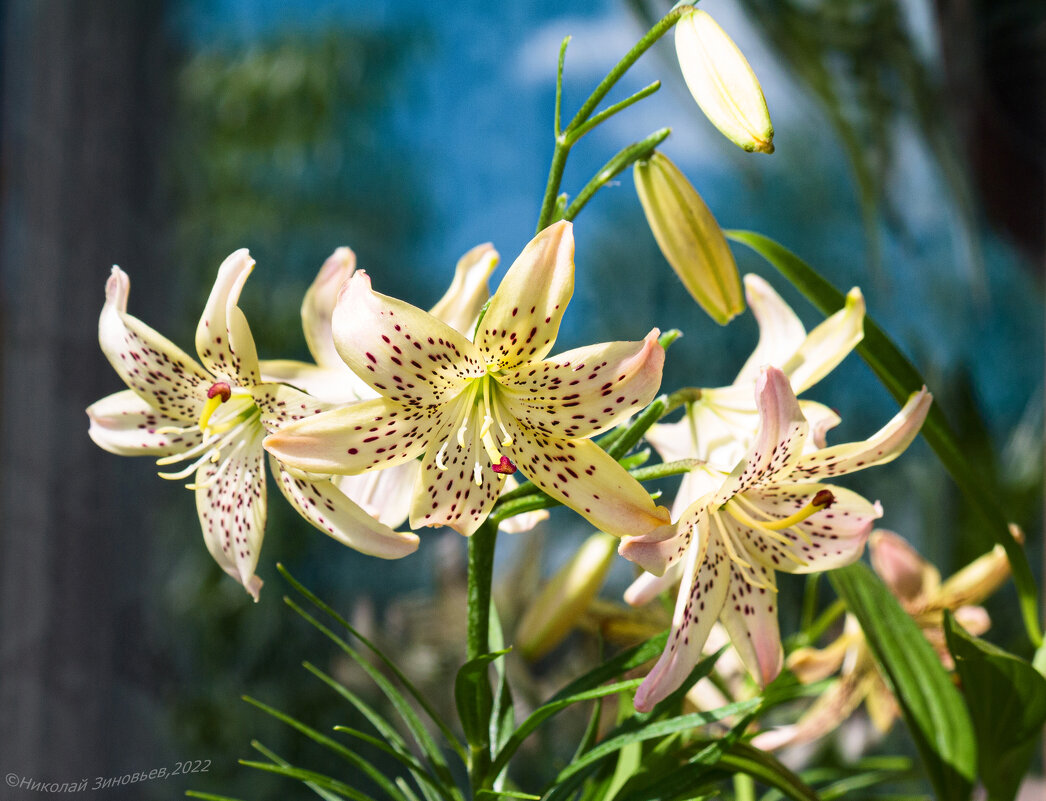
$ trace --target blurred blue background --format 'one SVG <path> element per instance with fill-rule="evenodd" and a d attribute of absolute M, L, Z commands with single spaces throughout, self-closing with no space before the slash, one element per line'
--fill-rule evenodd
<path fill-rule="evenodd" d="M 551 155 L 555 65 L 560 41 L 568 34 L 563 113 L 568 116 L 668 3 L 567 0 L 510 4 L 275 0 L 184 0 L 139 4 L 10 3 L 4 16 L 3 225 L 4 379 L 1 682 L 0 768 L 51 780 L 116 775 L 192 758 L 212 760 L 210 773 L 127 789 L 127 798 L 170 798 L 189 787 L 251 798 L 288 798 L 289 786 L 236 767 L 254 735 L 291 760 L 302 744 L 237 698 L 247 691 L 325 729 L 345 717 L 298 663 L 306 657 L 351 675 L 283 605 L 277 560 L 374 631 L 437 689 L 460 658 L 462 541 L 454 533 L 423 532 L 420 553 L 399 563 L 379 563 L 348 551 L 297 520 L 271 490 L 269 527 L 258 573 L 267 581 L 257 606 L 215 567 L 200 544 L 191 493 L 153 478 L 149 461 L 120 460 L 95 449 L 85 436 L 84 406 L 121 386 L 96 348 L 95 321 L 110 263 L 117 262 L 132 276 L 130 310 L 187 348 L 218 264 L 232 250 L 246 245 L 259 263 L 241 300 L 264 357 L 306 357 L 298 314 L 302 293 L 334 247 L 351 246 L 379 289 L 427 308 L 442 294 L 458 256 L 480 242 L 493 241 L 505 269 L 533 234 Z M 1013 91 L 1015 78 L 1032 87 L 1043 73 L 1035 3 L 973 4 L 968 16 L 927 2 L 714 0 L 702 4 L 739 43 L 761 80 L 774 119 L 776 154 L 748 155 L 722 138 L 701 115 L 679 77 L 670 37 L 648 53 L 609 97 L 612 102 L 658 78 L 662 91 L 594 131 L 571 154 L 563 188 L 572 195 L 617 150 L 665 125 L 674 130 L 662 149 L 685 171 L 724 227 L 755 229 L 784 243 L 841 288 L 861 285 L 871 314 L 921 369 L 971 454 L 998 485 L 1003 505 L 1028 531 L 1034 563 L 1041 563 L 1043 357 L 1042 104 Z M 729 383 L 756 341 L 750 314 L 721 329 L 700 313 L 657 251 L 627 171 L 584 209 L 576 224 L 577 287 L 556 348 L 642 336 L 653 326 L 685 332 L 667 355 L 665 387 Z M 883 524 L 907 536 L 947 574 L 988 547 L 946 475 L 921 441 L 899 463 L 852 483 L 887 508 Z M 894 413 L 896 405 L 855 355 L 810 394 L 842 412 L 835 441 L 866 437 Z M 574 516 L 558 512 L 536 533 L 503 538 L 499 569 L 513 575 L 522 560 L 551 569 L 588 533 Z M 812 328 L 819 315 L 754 255 L 737 247 L 739 265 L 767 277 Z M 993 608 L 997 641 L 1021 649 L 1011 588 Z M 611 579 L 618 592 L 631 574 L 623 562 Z M 431 628 L 420 610 L 446 610 Z"/>

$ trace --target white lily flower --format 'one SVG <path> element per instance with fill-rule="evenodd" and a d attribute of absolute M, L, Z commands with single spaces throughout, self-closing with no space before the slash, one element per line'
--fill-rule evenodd
<path fill-rule="evenodd" d="M 330 407 L 288 386 L 263 381 L 252 335 L 237 301 L 254 263 L 246 250 L 238 250 L 223 262 L 196 332 L 199 362 L 126 311 L 130 278 L 116 266 L 106 284 L 106 300 L 98 323 L 101 349 L 129 389 L 107 397 L 87 408 L 91 438 L 102 448 L 118 455 L 153 455 L 160 466 L 185 465 L 159 475 L 173 481 L 195 476 L 189 488 L 195 490 L 198 514 L 206 545 L 217 563 L 257 600 L 262 582 L 255 574 L 264 532 L 267 499 L 261 440 L 285 423 L 324 411 Z M 419 543 L 415 534 L 397 532 L 373 519 L 348 499 L 328 480 L 286 467 L 274 459 L 269 461 L 282 492 L 310 523 L 349 547 L 383 558 L 398 558 L 414 551 Z"/>

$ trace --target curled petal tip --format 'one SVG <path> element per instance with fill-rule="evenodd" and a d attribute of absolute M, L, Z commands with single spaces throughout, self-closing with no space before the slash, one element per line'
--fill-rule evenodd
<path fill-rule="evenodd" d="M 107 280 L 105 290 L 107 304 L 114 305 L 121 311 L 126 311 L 127 302 L 129 291 L 129 278 L 127 274 L 120 269 L 117 265 L 113 265 L 110 276 Z"/>

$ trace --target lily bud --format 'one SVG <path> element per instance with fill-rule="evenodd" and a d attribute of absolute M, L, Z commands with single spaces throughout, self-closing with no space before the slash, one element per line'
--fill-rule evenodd
<path fill-rule="evenodd" d="M 648 222 L 661 251 L 694 299 L 719 324 L 724 325 L 745 308 L 740 279 L 734 258 L 723 234 L 711 212 L 688 180 L 670 160 L 658 151 L 649 160 L 636 162 L 634 169 L 636 188 Z"/>
<path fill-rule="evenodd" d="M 691 93 L 706 116 L 725 136 L 744 150 L 768 153 L 773 153 L 773 128 L 760 84 L 749 64 L 738 47 L 707 12 L 698 10 L 685 14 L 677 24 L 675 36 L 677 55 L 682 73 Z"/>
<path fill-rule="evenodd" d="M 599 532 L 588 538 L 574 555 L 549 581 L 523 616 L 516 633 L 516 646 L 527 659 L 537 659 L 555 648 L 568 634 L 597 595 L 613 561 L 618 541 L 615 537 Z"/>

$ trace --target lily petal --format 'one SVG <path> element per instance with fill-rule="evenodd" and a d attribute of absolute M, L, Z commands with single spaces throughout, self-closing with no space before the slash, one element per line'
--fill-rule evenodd
<path fill-rule="evenodd" d="M 777 676 L 783 666 L 783 652 L 776 609 L 776 584 L 774 571 L 754 563 L 750 571 L 754 579 L 766 586 L 753 586 L 735 561 L 731 566 L 729 590 L 719 618 L 729 634 L 731 642 L 749 672 L 764 686 Z"/>
<path fill-rule="evenodd" d="M 937 609 L 954 608 L 980 602 L 990 595 L 1007 580 L 1010 574 L 1010 565 L 1003 545 L 996 545 L 993 549 L 967 565 L 944 581 L 931 603 Z"/>
<path fill-rule="evenodd" d="M 756 383 L 756 403 L 760 418 L 759 431 L 745 459 L 739 463 L 720 489 L 716 497 L 719 505 L 756 484 L 771 482 L 775 477 L 788 475 L 800 457 L 809 428 L 785 374 L 777 368 L 766 367 Z"/>
<path fill-rule="evenodd" d="M 643 606 L 670 589 L 681 580 L 684 564 L 683 562 L 675 562 L 661 577 L 645 571 L 625 590 L 624 601 L 631 606 Z"/>
<path fill-rule="evenodd" d="M 635 342 L 613 342 L 579 348 L 538 363 L 524 365 L 521 369 L 499 376 L 505 405 L 510 414 L 526 426 L 556 437 L 569 438 L 586 438 L 610 429 L 653 400 L 660 385 L 665 351 L 657 342 L 659 331 L 654 328 L 643 341 Z"/>
<path fill-rule="evenodd" d="M 758 520 L 778 520 L 796 512 L 808 504 L 818 492 L 828 490 L 833 496 L 832 504 L 792 527 L 770 534 L 741 523 L 727 512 L 716 512 L 717 517 L 745 546 L 749 554 L 769 569 L 801 574 L 825 571 L 850 564 L 860 557 L 875 521 L 883 515 L 879 503 L 872 503 L 853 491 L 837 486 L 818 484 L 789 484 L 751 490 L 733 503 L 741 503 L 750 516 Z"/>
<path fill-rule="evenodd" d="M 826 438 L 827 432 L 838 425 L 841 421 L 839 414 L 829 407 L 813 401 L 800 400 L 799 405 L 804 416 L 810 425 L 809 433 L 803 453 L 807 453 L 827 447 Z"/>
<path fill-rule="evenodd" d="M 339 247 L 326 260 L 304 296 L 301 311 L 303 330 L 307 346 L 316 364 L 322 367 L 344 369 L 344 364 L 335 349 L 332 328 L 332 317 L 341 287 L 356 270 L 356 256 L 349 247 Z"/>
<path fill-rule="evenodd" d="M 287 468 L 271 457 L 270 463 L 283 495 L 309 523 L 343 544 L 367 555 L 388 559 L 397 559 L 414 552 L 419 545 L 419 538 L 411 532 L 398 532 L 378 521 L 350 500 L 326 477 L 313 476 Z"/>
<path fill-rule="evenodd" d="M 417 482 L 410 517 L 411 527 L 446 525 L 468 537 L 483 523 L 501 492 L 503 476 L 492 469 L 490 461 L 481 443 L 481 429 L 483 422 L 473 408 L 464 423 L 460 423 L 456 413 L 446 414 L 444 425 L 433 439 L 422 460 L 422 470 Z M 465 396 L 455 406 L 466 403 L 472 405 L 473 397 Z"/>
<path fill-rule="evenodd" d="M 339 476 L 334 479 L 334 483 L 347 497 L 380 522 L 394 529 L 407 521 L 412 501 L 412 494 L 421 466 L 420 461 L 412 460 L 393 467 L 352 476 Z"/>
<path fill-rule="evenodd" d="M 450 286 L 444 295 L 430 311 L 432 315 L 466 336 L 470 336 L 482 308 L 490 296 L 488 284 L 489 277 L 499 262 L 499 254 L 490 243 L 485 243 L 471 249 L 458 261 L 453 279 Z"/>
<path fill-rule="evenodd" d="M 343 288 L 333 316 L 335 346 L 343 361 L 377 392 L 391 400 L 410 405 L 434 405 L 448 401 L 461 392 L 470 378 L 477 378 L 485 375 L 485 364 L 475 346 L 462 334 L 426 312 L 397 299 L 373 292 L 368 274 L 359 269 Z"/>
<path fill-rule="evenodd" d="M 326 402 L 335 403 L 351 402 L 375 397 L 377 393 L 345 365 L 339 358 L 337 367 L 323 367 L 293 360 L 262 360 L 260 364 L 261 380 L 265 382 L 277 382 L 292 386 Z"/>
<path fill-rule="evenodd" d="M 806 337 L 806 331 L 798 317 L 768 282 L 754 274 L 746 274 L 743 279 L 746 298 L 759 326 L 759 337 L 757 346 L 736 377 L 734 384 L 748 384 L 757 380 L 761 369 L 764 365 L 782 366 L 800 347 Z"/>
<path fill-rule="evenodd" d="M 130 389 L 160 413 L 174 420 L 195 423 L 206 400 L 206 394 L 214 379 L 191 357 L 159 333 L 126 312 L 130 284 L 128 276 L 115 265 L 106 284 L 106 300 L 99 319 L 99 341 L 103 352 L 117 373 Z"/>
<path fill-rule="evenodd" d="M 525 427 L 509 415 L 505 415 L 508 431 L 514 442 L 508 449 L 513 453 L 516 466 L 535 484 L 547 494 L 575 511 L 599 529 L 615 536 L 622 537 L 645 534 L 670 522 L 668 509 L 655 505 L 646 489 L 601 448 L 590 440 L 568 440 L 549 437 L 536 430 Z"/>
<path fill-rule="evenodd" d="M 541 360 L 550 352 L 557 335 L 561 319 L 573 292 L 574 280 L 574 242 L 571 222 L 560 221 L 541 231 L 525 248 L 509 269 L 492 299 L 476 338 L 477 345 L 494 369 L 512 369 L 528 362 Z"/>
<path fill-rule="evenodd" d="M 261 383 L 252 387 L 251 396 L 261 413 L 261 421 L 267 432 L 273 433 L 290 423 L 311 418 L 331 409 L 330 405 L 292 387 L 274 383 Z"/>
<path fill-rule="evenodd" d="M 928 597 L 935 592 L 940 584 L 940 572 L 928 562 L 909 544 L 895 533 L 884 530 L 879 530 L 872 533 L 869 544 L 871 563 L 875 571 L 894 595 L 900 600 L 910 604 Z"/>
<path fill-rule="evenodd" d="M 663 576 L 674 565 L 681 561 L 690 548 L 699 527 L 704 528 L 708 517 L 708 508 L 713 499 L 713 495 L 708 495 L 691 504 L 674 524 L 665 524 L 644 535 L 629 536 L 624 539 L 619 547 L 619 554 L 655 576 Z"/>
<path fill-rule="evenodd" d="M 197 470 L 195 482 L 197 511 L 208 550 L 221 568 L 244 586 L 257 602 L 262 581 L 254 574 L 262 545 L 266 516 L 266 485 L 260 444 L 261 432 L 259 427 L 256 432 L 217 462 L 207 462 Z"/>
<path fill-rule="evenodd" d="M 111 453 L 132 456 L 142 455 L 165 456 L 191 449 L 202 443 L 202 433 L 196 425 L 185 426 L 185 421 L 164 416 L 132 390 L 124 390 L 97 401 L 86 410 L 90 420 L 89 435 L 96 444 Z"/>
<path fill-rule="evenodd" d="M 917 435 L 932 403 L 932 397 L 925 387 L 921 391 L 912 394 L 900 412 L 878 432 L 864 442 L 849 443 L 828 447 L 802 457 L 795 466 L 795 472 L 811 479 L 831 477 L 890 462 L 902 453 Z"/>
<path fill-rule="evenodd" d="M 788 668 L 794 673 L 801 683 L 808 684 L 827 678 L 840 670 L 847 652 L 852 644 L 849 638 L 844 635 L 839 637 L 824 648 L 820 649 L 806 647 L 798 648 L 790 654 L 786 662 Z"/>
<path fill-rule="evenodd" d="M 637 690 L 634 701 L 635 708 L 641 712 L 646 712 L 680 686 L 701 657 L 702 651 L 711 629 L 726 600 L 729 562 L 718 536 L 708 537 L 707 525 L 702 533 L 705 548 L 691 548 L 687 555 L 669 637 L 665 650 L 654 667 Z"/>
<path fill-rule="evenodd" d="M 847 295 L 844 308 L 832 315 L 810 332 L 796 352 L 780 367 L 789 378 L 797 396 L 818 382 L 841 362 L 863 338 L 863 327 L 865 312 L 865 305 L 862 293 L 858 288 L 854 288 Z"/>
<path fill-rule="evenodd" d="M 442 417 L 427 408 L 411 408 L 380 398 L 339 408 L 282 426 L 264 441 L 265 449 L 288 466 L 308 472 L 341 475 L 352 475 L 380 467 L 391 467 L 415 458 L 423 452 L 434 431 L 440 426 Z"/>
<path fill-rule="evenodd" d="M 222 263 L 196 332 L 196 347 L 202 363 L 214 374 L 229 379 L 233 384 L 250 385 L 261 380 L 255 344 L 245 317 L 237 305 L 240 293 L 255 264 L 245 248 L 233 253 Z"/>

